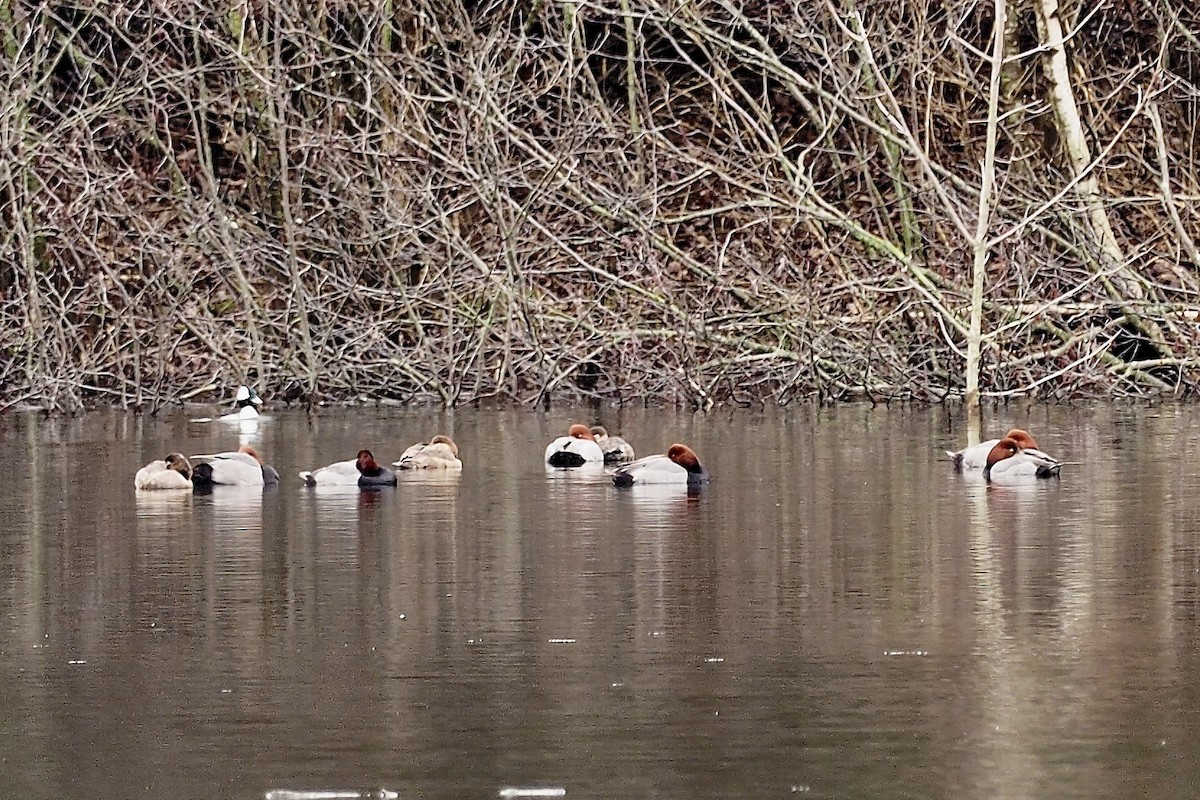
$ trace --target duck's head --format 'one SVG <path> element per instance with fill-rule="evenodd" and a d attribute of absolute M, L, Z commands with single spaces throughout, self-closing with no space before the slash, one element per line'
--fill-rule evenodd
<path fill-rule="evenodd" d="M 192 468 L 188 459 L 182 453 L 170 453 L 164 459 L 168 469 L 176 471 L 183 475 L 186 478 L 190 479 L 192 474 Z"/>
<path fill-rule="evenodd" d="M 1022 449 L 1040 449 L 1037 443 L 1031 435 L 1026 430 L 1013 428 L 1005 436 L 1006 439 L 1011 439 Z"/>
<path fill-rule="evenodd" d="M 701 466 L 698 458 L 693 450 L 687 445 L 677 443 L 670 446 L 666 454 L 669 460 L 682 466 L 690 472 L 695 472 L 700 470 Z"/>
<path fill-rule="evenodd" d="M 263 463 L 261 456 L 257 453 L 256 449 L 248 445 L 243 445 L 239 447 L 238 452 L 246 454 L 255 459 L 261 466 Z"/>
<path fill-rule="evenodd" d="M 263 401 L 254 389 L 245 385 L 241 385 L 238 389 L 235 398 L 236 403 L 242 407 L 253 405 L 261 405 Z"/>
<path fill-rule="evenodd" d="M 458 454 L 458 448 L 454 441 L 448 436 L 439 434 L 434 436 L 430 441 L 430 445 L 445 444 L 456 457 Z"/>
<path fill-rule="evenodd" d="M 587 426 L 580 424 L 572 424 L 568 430 L 568 436 L 572 438 L 595 441 L 595 437 L 590 429 Z"/>
<path fill-rule="evenodd" d="M 609 434 L 604 426 L 597 425 L 591 427 L 590 430 L 595 440 L 600 441 L 608 438 Z"/>
<path fill-rule="evenodd" d="M 362 449 L 357 453 L 356 466 L 359 472 L 372 472 L 378 470 L 379 466 L 371 452 L 366 449 Z"/>
<path fill-rule="evenodd" d="M 993 466 L 1003 460 L 1014 456 L 1022 450 L 1021 446 L 1013 437 L 1006 437 L 1002 439 L 992 448 L 987 457 L 986 467 L 990 470 Z"/>

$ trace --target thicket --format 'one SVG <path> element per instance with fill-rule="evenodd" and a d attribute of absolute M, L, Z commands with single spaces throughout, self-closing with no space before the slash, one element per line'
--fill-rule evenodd
<path fill-rule="evenodd" d="M 99 402 L 152 407 L 182 399 L 228 397 L 229 387 L 251 378 L 266 397 L 299 402 L 367 397 L 458 404 L 495 398 L 526 403 L 589 397 L 688 403 L 910 398 L 929 402 L 961 393 L 991 69 L 993 3 L 878 0 L 610 0 L 603 2 L 424 0 L 44 3 L 0 2 L 0 406 L 27 402 L 68 410 Z M 1192 0 L 1014 1 L 1008 4 L 983 324 L 982 387 L 989 396 L 1195 395 L 1200 389 L 1200 179 L 1200 13 Z M 1049 21 L 1062 28 L 1069 82 L 1090 161 L 1065 150 Z"/>

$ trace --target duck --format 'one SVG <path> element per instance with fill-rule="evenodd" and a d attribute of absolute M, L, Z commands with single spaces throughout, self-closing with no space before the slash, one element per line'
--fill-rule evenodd
<path fill-rule="evenodd" d="M 205 455 L 194 455 L 191 460 L 199 462 L 193 470 L 193 483 L 197 486 L 224 485 L 253 486 L 264 486 L 279 484 L 279 475 L 273 466 L 266 465 L 256 450 L 248 445 L 243 445 L 236 451 Z"/>
<path fill-rule="evenodd" d="M 651 455 L 620 467 L 613 474 L 613 485 L 624 487 L 646 484 L 675 485 L 697 488 L 709 482 L 710 478 L 708 470 L 702 465 L 693 449 L 686 445 L 677 443 L 671 445 L 665 454 Z"/>
<path fill-rule="evenodd" d="M 1004 439 L 1013 439 L 1023 451 L 1031 451 L 1052 461 L 1057 461 L 1041 451 L 1036 441 L 1026 430 L 1015 428 L 1007 432 L 1004 437 L 985 441 L 957 452 L 945 451 L 952 460 L 956 471 L 977 470 L 984 468 L 991 451 Z"/>
<path fill-rule="evenodd" d="M 356 485 L 360 474 L 357 468 L 357 459 L 350 459 L 332 463 L 323 467 L 298 472 L 299 477 L 309 486 L 317 486 Z"/>
<path fill-rule="evenodd" d="M 347 486 L 356 485 L 363 487 L 395 486 L 397 482 L 396 474 L 390 469 L 378 463 L 370 450 L 360 449 L 355 459 L 336 462 L 327 466 L 308 471 L 301 471 L 298 476 L 309 486 Z"/>
<path fill-rule="evenodd" d="M 579 467 L 589 464 L 603 465 L 604 461 L 604 454 L 592 433 L 587 426 L 580 424 L 572 424 L 566 436 L 558 437 L 547 446 L 544 461 L 551 467 Z"/>
<path fill-rule="evenodd" d="M 1063 465 L 1035 448 L 1023 448 L 1018 440 L 1012 437 L 1005 437 L 997 442 L 988 454 L 983 471 L 984 478 L 990 482 L 1022 481 L 1031 478 L 1047 478 L 1058 477 Z"/>
<path fill-rule="evenodd" d="M 609 464 L 630 462 L 636 459 L 634 448 L 623 438 L 610 435 L 604 426 L 597 425 L 591 427 L 590 431 L 601 449 L 604 456 L 604 463 Z"/>
<path fill-rule="evenodd" d="M 162 460 L 154 460 L 137 471 L 134 481 L 135 490 L 193 489 L 192 468 L 188 459 L 182 453 L 170 453 Z"/>
<path fill-rule="evenodd" d="M 218 417 L 206 417 L 191 419 L 192 423 L 227 422 L 256 422 L 261 418 L 256 406 L 263 404 L 262 400 L 254 389 L 245 385 L 240 385 L 237 390 L 235 397 L 235 411 Z"/>
<path fill-rule="evenodd" d="M 259 410 L 255 407 L 262 404 L 262 400 L 254 389 L 242 384 L 238 389 L 235 398 L 236 410 L 217 418 L 222 421 L 236 421 L 255 418 L 259 417 Z"/>
<path fill-rule="evenodd" d="M 449 436 L 439 434 L 434 436 L 428 443 L 419 443 L 407 448 L 401 456 L 392 466 L 400 470 L 435 469 L 454 471 L 461 471 L 462 463 L 458 456 L 458 447 Z"/>

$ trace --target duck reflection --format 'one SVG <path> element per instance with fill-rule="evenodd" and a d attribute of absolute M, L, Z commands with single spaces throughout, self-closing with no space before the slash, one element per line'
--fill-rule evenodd
<path fill-rule="evenodd" d="M 196 498 L 202 498 L 212 509 L 212 517 L 214 521 L 226 527 L 261 530 L 264 489 L 260 486 L 217 485 L 195 493 Z"/>
<path fill-rule="evenodd" d="M 456 492 L 458 486 L 462 480 L 462 470 L 431 469 L 425 470 L 415 469 L 396 472 L 399 484 L 417 484 L 429 487 L 436 493 L 448 488 Z M 428 491 L 422 487 L 421 492 Z"/>
<path fill-rule="evenodd" d="M 683 525 L 702 501 L 702 491 L 683 485 L 646 484 L 633 486 L 614 491 L 618 501 L 629 503 L 637 524 L 663 527 Z"/>
<path fill-rule="evenodd" d="M 358 529 L 362 522 L 376 516 L 376 510 L 391 501 L 395 496 L 395 489 L 391 487 L 360 487 L 355 484 L 346 485 L 320 483 L 299 493 L 300 512 L 311 519 L 314 532 L 319 536 L 326 534 L 341 535 Z"/>
<path fill-rule="evenodd" d="M 135 491 L 136 512 L 139 520 L 153 520 L 159 518 L 171 518 L 191 513 L 193 493 L 189 491 Z"/>
<path fill-rule="evenodd" d="M 244 419 L 239 420 L 234 423 L 226 423 L 226 427 L 235 426 L 238 433 L 238 441 L 239 447 L 256 445 L 260 437 L 260 421 L 263 417 L 254 417 L 256 418 Z"/>
<path fill-rule="evenodd" d="M 594 535 L 603 533 L 607 528 L 607 505 L 612 491 L 611 480 L 604 470 L 601 462 L 568 469 L 547 468 L 544 498 L 544 519 L 550 520 L 554 529 L 578 535 Z"/>

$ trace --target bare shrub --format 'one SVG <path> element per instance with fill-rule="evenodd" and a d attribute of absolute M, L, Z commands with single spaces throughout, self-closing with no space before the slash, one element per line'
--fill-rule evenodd
<path fill-rule="evenodd" d="M 0 401 L 73 409 L 95 401 L 151 407 L 183 398 L 216 396 L 253 374 L 265 395 L 300 401 L 382 398 L 455 404 L 492 399 L 528 403 L 587 397 L 686 403 L 909 398 L 926 401 L 960 393 L 974 220 L 986 116 L 991 8 L 988 4 L 725 2 L 534 2 L 242 3 L 0 3 L 0 81 Z M 1197 272 L 1200 21 L 1189 3 L 1065 7 L 1076 90 L 1120 264 L 1102 250 L 1050 113 L 1033 8 L 1012 4 L 1002 102 L 994 257 L 987 274 L 983 390 L 993 396 L 1194 395 L 1198 386 Z"/>

